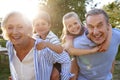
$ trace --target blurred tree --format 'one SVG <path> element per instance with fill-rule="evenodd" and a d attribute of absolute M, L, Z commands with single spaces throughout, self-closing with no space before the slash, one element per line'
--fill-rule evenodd
<path fill-rule="evenodd" d="M 86 6 L 86 8 L 92 9 L 97 8 L 100 3 L 101 5 L 101 2 L 100 1 L 96 2 L 94 1 L 96 0 L 86 0 L 86 4 L 85 2 Z"/>
<path fill-rule="evenodd" d="M 44 9 L 45 10 L 51 15 L 52 21 L 52 28 L 53 32 L 55 32 L 59 37 L 61 34 L 61 32 L 63 27 L 62 23 L 62 19 L 63 15 L 67 13 L 67 12 L 74 11 L 78 14 L 82 22 L 83 20 L 84 22 L 85 17 L 84 16 L 86 11 L 85 8 L 85 1 L 87 0 L 48 0 L 47 5 L 43 5 L 42 8 L 40 4 L 40 9 Z"/>
<path fill-rule="evenodd" d="M 120 1 L 115 1 L 111 3 L 109 3 L 109 4 L 104 6 L 103 9 L 108 13 L 110 20 L 111 25 L 112 23 L 112 27 L 116 27 L 120 26 Z"/>
<path fill-rule="evenodd" d="M 118 0 L 117 0 L 113 2 L 108 4 L 108 5 L 103 6 L 103 9 L 108 13 L 110 20 L 110 24 L 111 22 L 112 27 L 116 27 L 120 28 L 120 1 Z M 118 49 L 118 53 L 116 59 L 116 60 L 120 60 L 120 45 Z"/>

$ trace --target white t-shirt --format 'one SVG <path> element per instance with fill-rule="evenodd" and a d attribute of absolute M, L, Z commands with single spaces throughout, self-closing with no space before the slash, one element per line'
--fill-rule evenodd
<path fill-rule="evenodd" d="M 23 62 L 20 61 L 16 54 L 16 53 L 15 49 L 14 52 L 15 54 L 13 56 L 13 64 L 15 68 L 17 74 L 18 80 L 35 80 L 35 76 L 34 63 L 33 56 L 34 58 L 33 51 L 33 47 L 27 55 L 26 55 L 22 61 Z"/>

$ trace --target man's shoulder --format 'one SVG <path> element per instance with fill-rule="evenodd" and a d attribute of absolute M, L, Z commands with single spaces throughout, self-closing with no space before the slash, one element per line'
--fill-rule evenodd
<path fill-rule="evenodd" d="M 87 41 L 85 40 L 89 41 L 89 37 L 88 39 L 87 35 L 85 31 L 82 35 L 76 37 L 74 40 L 84 40 Z"/>
<path fill-rule="evenodd" d="M 118 36 L 116 35 L 120 35 L 120 29 L 116 28 L 113 28 L 112 30 L 112 34 Z"/>
<path fill-rule="evenodd" d="M 74 40 L 74 44 L 79 45 L 77 44 L 84 45 L 95 46 L 95 43 L 93 42 L 88 38 L 86 33 L 84 31 L 84 35 L 83 33 L 82 35 L 75 38 Z"/>
<path fill-rule="evenodd" d="M 116 32 L 120 32 L 120 29 L 118 28 L 112 28 L 112 31 Z"/>

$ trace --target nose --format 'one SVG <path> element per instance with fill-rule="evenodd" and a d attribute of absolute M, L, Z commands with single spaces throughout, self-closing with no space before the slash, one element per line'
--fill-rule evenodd
<path fill-rule="evenodd" d="M 94 27 L 94 32 L 93 30 L 94 35 L 98 35 L 99 33 L 99 29 L 95 28 Z"/>
<path fill-rule="evenodd" d="M 13 34 L 16 34 L 18 31 L 18 29 L 16 28 L 13 29 Z"/>

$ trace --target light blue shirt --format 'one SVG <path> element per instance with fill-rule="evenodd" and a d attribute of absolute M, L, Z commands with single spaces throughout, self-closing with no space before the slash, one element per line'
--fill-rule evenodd
<path fill-rule="evenodd" d="M 112 63 L 115 59 L 116 53 L 117 55 L 118 48 L 120 44 L 120 30 L 116 29 L 112 29 L 112 37 L 110 43 L 110 45 L 107 51 L 102 53 L 89 54 L 87 55 L 79 56 L 75 57 L 77 58 L 77 62 L 80 68 L 80 70 L 78 80 L 111 80 L 112 78 L 111 67 L 112 69 Z M 95 46 L 95 44 L 87 38 L 86 33 L 86 31 L 83 35 L 78 37 L 74 39 L 74 47 L 76 48 L 80 48 L 87 49 L 91 48 Z"/>
<path fill-rule="evenodd" d="M 71 76 L 72 78 L 72 74 L 70 73 L 71 61 L 69 56 L 68 53 L 64 52 L 64 51 L 60 54 L 58 54 L 48 48 L 44 48 L 44 49 L 38 51 L 36 48 L 36 44 L 40 42 L 39 40 L 36 40 L 34 48 L 34 60 L 35 76 L 36 80 L 50 80 L 50 76 L 52 71 L 53 65 L 53 63 L 57 63 L 56 62 L 60 63 L 62 67 L 61 70 L 61 80 L 69 80 L 70 78 Z M 8 40 L 7 45 L 9 57 L 10 67 L 11 75 L 13 80 L 18 80 L 16 71 L 15 70 L 12 59 L 13 59 L 14 51 L 13 52 L 14 48 L 11 42 L 9 41 Z"/>

